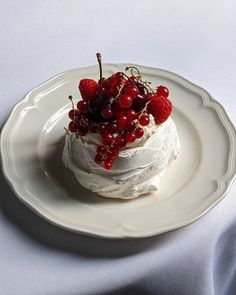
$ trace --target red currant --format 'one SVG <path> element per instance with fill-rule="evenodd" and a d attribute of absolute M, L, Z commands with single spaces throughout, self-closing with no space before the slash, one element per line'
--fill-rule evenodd
<path fill-rule="evenodd" d="M 117 72 L 115 75 L 116 78 L 118 79 L 122 79 L 124 76 L 122 72 Z"/>
<path fill-rule="evenodd" d="M 128 121 L 126 116 L 124 115 L 119 115 L 117 118 L 117 124 L 120 129 L 126 128 L 125 127 Z"/>
<path fill-rule="evenodd" d="M 137 118 L 137 114 L 133 109 L 129 109 L 125 111 L 125 115 L 127 118 L 127 119 L 129 122 L 136 119 Z"/>
<path fill-rule="evenodd" d="M 134 131 L 135 129 L 135 122 L 133 121 L 131 121 L 127 123 L 126 128 L 127 131 Z"/>
<path fill-rule="evenodd" d="M 112 160 L 111 159 L 107 159 L 104 163 L 103 165 L 104 169 L 109 170 L 111 169 L 112 165 Z"/>
<path fill-rule="evenodd" d="M 115 144 L 114 142 L 115 147 L 120 148 L 124 147 L 126 144 L 126 142 L 123 136 L 119 135 L 121 136 L 117 136 L 115 140 Z"/>
<path fill-rule="evenodd" d="M 96 150 L 98 154 L 105 154 L 106 153 L 106 149 L 104 145 L 99 145 Z"/>
<path fill-rule="evenodd" d="M 105 131 L 106 130 L 106 126 L 102 124 L 98 126 L 98 133 L 102 135 Z"/>
<path fill-rule="evenodd" d="M 139 119 L 139 121 L 140 125 L 145 126 L 147 126 L 149 123 L 149 118 L 147 116 L 143 116 L 143 114 Z"/>
<path fill-rule="evenodd" d="M 144 130 L 140 127 L 139 127 L 135 130 L 135 134 L 136 138 L 141 138 L 144 134 Z"/>
<path fill-rule="evenodd" d="M 117 80 L 115 76 L 116 75 L 113 75 L 107 79 L 107 83 L 108 85 L 106 86 L 110 87 L 113 86 L 114 82 L 115 84 Z"/>
<path fill-rule="evenodd" d="M 101 113 L 104 118 L 108 119 L 112 118 L 113 114 L 110 108 L 107 108 L 103 109 Z"/>
<path fill-rule="evenodd" d="M 127 132 L 125 138 L 126 136 L 126 141 L 131 143 L 135 141 L 136 137 L 134 133 L 130 132 Z"/>
<path fill-rule="evenodd" d="M 156 93 L 158 96 L 162 96 L 167 98 L 169 94 L 169 92 L 168 88 L 165 88 L 167 87 L 160 85 L 162 86 L 160 86 L 157 88 Z"/>
<path fill-rule="evenodd" d="M 108 155 L 113 159 L 117 158 L 119 154 L 119 151 L 117 150 L 113 150 L 109 152 Z"/>
<path fill-rule="evenodd" d="M 73 121 L 72 120 L 69 124 L 69 130 L 74 133 L 77 132 L 78 128 L 78 125 Z"/>
<path fill-rule="evenodd" d="M 119 105 L 121 104 L 113 104 L 112 107 L 112 111 L 115 116 L 119 115 L 122 111 L 123 113 L 123 110 L 121 106 Z"/>
<path fill-rule="evenodd" d="M 138 89 L 133 85 L 129 85 L 125 90 L 125 93 L 131 97 L 132 99 L 136 98 L 139 93 Z"/>
<path fill-rule="evenodd" d="M 131 76 L 130 79 L 135 83 L 139 82 L 138 81 L 137 77 L 133 76 Z"/>
<path fill-rule="evenodd" d="M 96 154 L 96 157 L 95 155 L 94 161 L 98 164 L 102 163 L 103 158 L 101 154 Z"/>
<path fill-rule="evenodd" d="M 89 127 L 85 126 L 78 125 L 78 131 L 77 131 L 80 136 L 85 136 L 88 132 L 88 128 Z"/>
<path fill-rule="evenodd" d="M 89 125 L 89 122 L 88 118 L 84 117 L 83 115 L 79 120 L 79 124 L 82 126 L 86 126 L 85 127 Z"/>
<path fill-rule="evenodd" d="M 106 128 L 106 132 L 109 133 L 113 134 L 117 131 L 118 127 L 116 123 L 111 122 L 111 123 L 108 124 Z"/>
<path fill-rule="evenodd" d="M 79 111 L 77 110 L 70 110 L 68 114 L 70 119 L 72 119 L 72 121 L 75 117 L 79 117 Z"/>
<path fill-rule="evenodd" d="M 107 145 L 110 145 L 113 141 L 113 135 L 108 133 L 107 134 L 103 134 L 102 137 L 102 142 Z"/>
<path fill-rule="evenodd" d="M 87 112 L 87 106 L 88 106 L 86 101 L 82 100 L 78 102 L 77 105 L 78 110 L 83 113 Z"/>
<path fill-rule="evenodd" d="M 125 109 L 125 108 L 129 108 L 132 104 L 132 100 L 131 96 L 130 96 L 126 94 L 125 94 L 121 96 L 119 102 L 120 106 Z"/>
<path fill-rule="evenodd" d="M 142 116 L 147 117 L 149 116 L 148 112 L 144 110 L 142 113 Z"/>

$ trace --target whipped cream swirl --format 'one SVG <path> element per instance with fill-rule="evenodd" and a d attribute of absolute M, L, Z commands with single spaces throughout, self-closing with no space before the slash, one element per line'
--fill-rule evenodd
<path fill-rule="evenodd" d="M 144 127 L 144 136 L 131 144 L 128 144 L 124 150 L 120 151 L 119 156 L 114 162 L 111 170 L 106 170 L 101 166 L 94 162 L 97 146 L 101 143 L 99 134 L 91 133 L 83 137 L 77 137 L 73 134 L 69 133 L 66 134 L 65 144 L 62 158 L 65 166 L 71 169 L 79 183 L 87 189 L 102 196 L 112 198 L 131 199 L 143 194 L 155 191 L 159 189 L 161 179 L 167 167 L 172 160 L 176 158 L 180 148 L 179 140 L 175 124 L 171 118 L 160 125 L 156 125 L 154 119 L 151 118 L 149 125 Z"/>

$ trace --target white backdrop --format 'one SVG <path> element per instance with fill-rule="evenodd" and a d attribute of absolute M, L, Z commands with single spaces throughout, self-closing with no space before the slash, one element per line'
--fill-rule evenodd
<path fill-rule="evenodd" d="M 220 1 L 214 0 L 200 1 L 148 0 L 104 1 L 54 0 L 48 1 L 10 0 L 0 2 L 0 124 L 2 125 L 7 118 L 11 109 L 29 90 L 53 76 L 71 68 L 86 66 L 96 63 L 95 52 L 101 51 L 105 62 L 128 62 L 163 68 L 179 74 L 208 90 L 212 95 L 224 105 L 232 120 L 236 125 L 236 98 L 235 91 L 236 69 L 236 4 L 235 0 Z M 202 219 L 187 227 L 161 236 L 137 241 L 109 241 L 78 236 L 55 227 L 42 220 L 18 201 L 1 175 L 0 182 L 0 295 L 42 295 L 113 294 L 236 295 L 236 186 L 233 185 L 229 194 L 221 203 Z"/>

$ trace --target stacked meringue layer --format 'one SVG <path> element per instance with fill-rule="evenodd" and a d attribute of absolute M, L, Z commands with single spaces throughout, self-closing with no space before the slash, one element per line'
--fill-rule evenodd
<path fill-rule="evenodd" d="M 151 118 L 149 125 L 144 128 L 144 136 L 133 143 L 127 145 L 125 149 L 121 151 L 110 170 L 106 170 L 102 167 L 94 162 L 94 158 L 96 154 L 96 148 L 101 142 L 100 136 L 95 133 L 89 133 L 83 137 L 78 137 L 74 134 L 69 132 L 66 135 L 65 144 L 62 159 L 66 167 L 72 170 L 76 178 L 81 185 L 87 189 L 104 197 L 126 199 L 130 199 L 155 191 L 159 189 L 161 179 L 167 167 L 174 158 L 175 160 L 180 149 L 179 140 L 175 124 L 171 118 L 160 125 L 156 125 L 154 119 Z"/>

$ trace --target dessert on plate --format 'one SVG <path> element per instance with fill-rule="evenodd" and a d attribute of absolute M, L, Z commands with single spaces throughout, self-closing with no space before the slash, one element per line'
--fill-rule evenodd
<path fill-rule="evenodd" d="M 136 67 L 127 67 L 124 72 L 118 72 L 107 78 L 102 77 L 102 67 L 101 56 L 98 52 L 97 57 L 99 65 L 100 75 L 99 82 L 86 78 L 79 81 L 79 88 L 82 98 L 75 106 L 72 96 L 68 96 L 72 104 L 72 108 L 69 112 L 70 123 L 66 133 L 65 144 L 62 158 L 65 166 L 72 170 L 79 183 L 87 189 L 104 197 L 114 198 L 129 199 L 158 190 L 161 179 L 170 163 L 176 158 L 180 148 L 179 139 L 174 121 L 170 117 L 172 110 L 172 103 L 169 98 L 169 90 L 163 85 L 153 89 L 150 82 L 144 80 Z"/>

